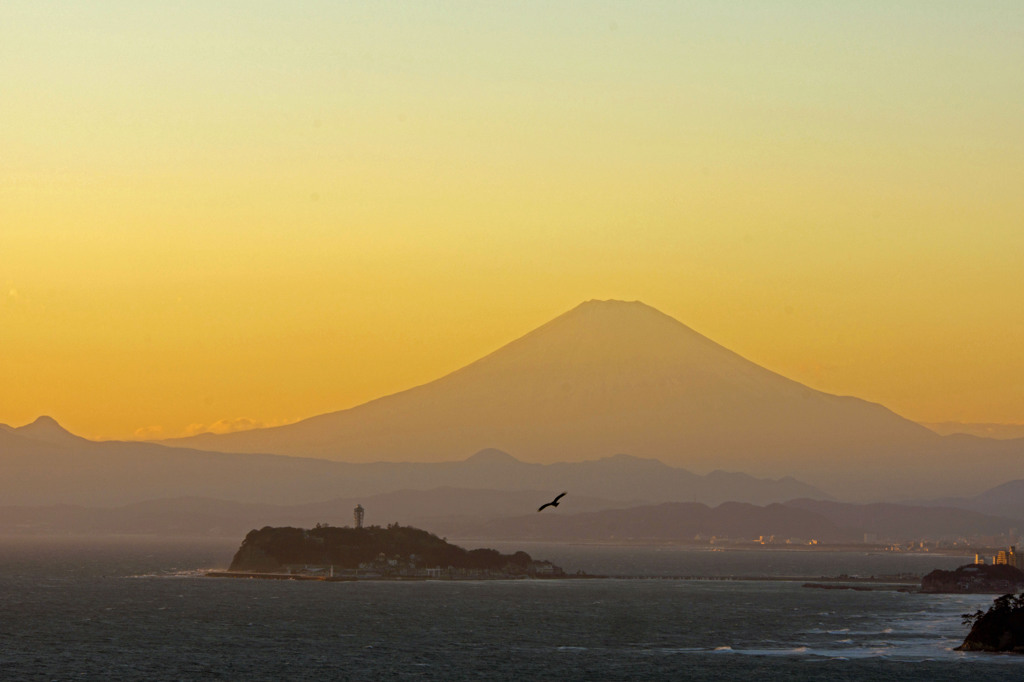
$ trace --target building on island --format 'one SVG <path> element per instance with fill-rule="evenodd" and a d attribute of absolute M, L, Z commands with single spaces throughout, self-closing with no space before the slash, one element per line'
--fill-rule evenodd
<path fill-rule="evenodd" d="M 1020 569 L 1024 564 L 1021 557 L 1017 556 L 1015 550 L 1015 546 L 1011 546 L 1006 550 L 1000 550 L 993 560 L 993 565 L 1006 565 Z"/>
<path fill-rule="evenodd" d="M 1016 546 L 1010 546 L 1005 550 L 1001 550 L 995 555 L 991 557 L 991 565 L 1004 565 L 1019 569 L 1024 570 L 1024 556 L 1016 554 Z M 986 565 L 986 559 L 977 553 L 975 555 L 974 564 L 979 565 Z"/>
<path fill-rule="evenodd" d="M 362 528 L 363 524 L 364 517 L 365 511 L 361 504 L 357 504 L 354 510 L 354 520 L 355 528 Z"/>

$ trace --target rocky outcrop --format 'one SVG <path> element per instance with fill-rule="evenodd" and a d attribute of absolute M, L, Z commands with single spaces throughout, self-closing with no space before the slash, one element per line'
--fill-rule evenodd
<path fill-rule="evenodd" d="M 973 623 L 972 629 L 961 646 L 956 651 L 976 651 L 1010 653 L 1024 653 L 1024 593 L 1016 597 L 1012 594 L 1006 594 L 997 599 L 987 612 L 978 611 L 974 614 L 964 614 L 964 621 Z"/>

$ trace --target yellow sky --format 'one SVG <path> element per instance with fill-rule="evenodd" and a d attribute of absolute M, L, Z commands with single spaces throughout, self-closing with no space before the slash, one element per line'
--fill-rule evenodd
<path fill-rule="evenodd" d="M 0 8 L 0 422 L 18 425 L 45 413 L 89 437 L 175 436 L 216 423 L 276 424 L 346 407 L 442 376 L 589 298 L 642 299 L 759 364 L 825 391 L 857 395 L 922 421 L 1024 422 L 1024 70 L 1024 6 L 1017 2 L 959 3 L 787 3 L 293 3 L 8 2 Z"/>

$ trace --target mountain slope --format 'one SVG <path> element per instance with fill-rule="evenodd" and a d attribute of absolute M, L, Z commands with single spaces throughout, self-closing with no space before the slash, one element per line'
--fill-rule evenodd
<path fill-rule="evenodd" d="M 583 304 L 478 361 L 434 382 L 352 408 L 277 428 L 189 438 L 174 443 L 218 451 L 263 452 L 356 461 L 428 461 L 464 455 L 492 446 L 531 461 L 582 460 L 624 452 L 706 470 L 721 468 L 768 473 L 797 473 L 764 465 L 785 458 L 794 464 L 827 453 L 837 456 L 860 453 L 873 448 L 914 447 L 941 442 L 938 435 L 873 403 L 819 392 L 757 366 L 650 307 L 638 302 L 592 301 Z"/>
<path fill-rule="evenodd" d="M 1002 516 L 1007 516 L 1024 520 L 1024 480 L 1012 480 L 969 498 L 962 497 L 946 498 L 916 502 L 915 504 L 933 506 L 944 506 L 976 511 L 981 513 Z"/>

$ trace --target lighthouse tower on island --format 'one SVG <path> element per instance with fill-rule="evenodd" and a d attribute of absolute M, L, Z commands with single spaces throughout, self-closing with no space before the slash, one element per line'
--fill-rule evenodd
<path fill-rule="evenodd" d="M 362 528 L 363 524 L 364 515 L 365 511 L 361 504 L 357 504 L 357 505 L 354 509 L 354 521 L 356 529 Z"/>

